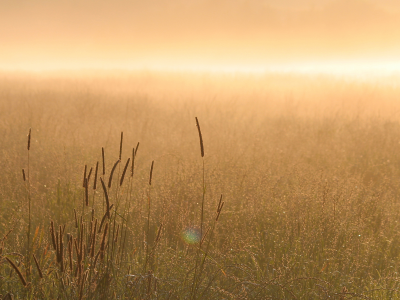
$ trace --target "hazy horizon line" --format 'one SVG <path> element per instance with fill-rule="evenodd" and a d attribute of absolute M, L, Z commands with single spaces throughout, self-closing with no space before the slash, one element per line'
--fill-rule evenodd
<path fill-rule="evenodd" d="M 212 65 L 208 64 L 200 65 L 183 65 L 175 64 L 174 66 L 160 65 L 154 65 L 148 66 L 144 65 L 120 64 L 71 64 L 68 66 L 60 64 L 49 64 L 46 66 L 42 64 L 27 64 L 24 66 L 5 66 L 0 64 L 0 73 L 32 73 L 89 72 L 134 72 L 189 73 L 239 73 L 248 74 L 279 73 L 307 73 L 314 74 L 318 73 L 325 74 L 352 74 L 373 72 L 375 74 L 400 73 L 400 61 L 378 62 L 329 62 L 324 62 L 277 64 L 243 65 Z"/>

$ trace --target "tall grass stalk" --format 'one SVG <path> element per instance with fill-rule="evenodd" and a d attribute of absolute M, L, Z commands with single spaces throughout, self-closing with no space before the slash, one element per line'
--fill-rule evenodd
<path fill-rule="evenodd" d="M 31 127 L 29 130 L 28 137 L 27 148 L 28 154 L 27 152 L 28 158 L 27 174 L 28 184 L 28 227 L 27 236 L 28 254 L 26 258 L 26 275 L 28 279 L 29 280 L 30 280 L 31 260 L 31 246 L 30 242 L 31 238 L 31 225 L 32 227 L 31 220 L 31 189 L 30 168 L 30 156 L 31 136 Z"/>
<path fill-rule="evenodd" d="M 115 190 L 115 207 L 113 211 L 111 216 L 110 229 L 111 234 L 111 223 L 112 225 L 112 234 L 113 235 L 109 234 L 108 239 L 108 245 L 111 241 L 111 249 L 108 247 L 107 256 L 111 255 L 111 261 L 115 260 L 114 259 L 114 253 L 116 249 L 116 243 L 115 241 L 117 237 L 119 229 L 119 224 L 117 228 L 116 218 L 117 218 L 120 199 L 120 189 L 122 184 L 123 178 L 117 182 L 117 186 Z M 118 172 L 117 179 L 121 178 L 120 177 L 121 165 L 122 158 L 123 140 L 123 132 L 121 132 L 120 138 L 119 157 L 118 161 L 114 165 L 110 175 L 108 187 L 110 192 L 111 188 L 113 175 L 117 166 L 118 164 Z M 127 167 L 126 164 L 125 171 Z"/>
<path fill-rule="evenodd" d="M 195 265 L 193 279 L 191 294 L 191 299 L 194 299 L 196 294 L 198 282 L 200 278 L 200 274 L 198 274 L 198 265 L 200 257 L 202 250 L 201 250 L 203 238 L 204 216 L 204 212 L 205 194 L 206 190 L 205 181 L 205 174 L 204 151 L 204 147 L 202 135 L 200 125 L 197 117 L 195 117 L 196 122 L 196 126 L 198 130 L 200 146 L 200 152 L 202 160 L 202 200 L 201 204 L 200 227 L 200 238 L 197 252 L 195 260 Z"/>
<path fill-rule="evenodd" d="M 137 150 L 139 146 L 139 142 L 138 141 L 136 148 L 132 147 L 131 167 L 129 179 L 129 189 L 125 203 L 124 215 L 122 227 L 123 229 L 125 223 L 125 229 L 123 238 L 121 238 L 120 255 L 120 260 L 121 262 L 124 258 L 126 241 L 127 241 L 127 234 L 129 226 L 129 221 L 131 213 L 130 210 L 132 201 L 133 201 L 132 197 L 133 185 L 133 179 L 134 173 L 135 161 Z"/>
<path fill-rule="evenodd" d="M 96 165 L 94 181 L 93 188 L 93 194 L 92 209 L 94 209 L 95 198 L 97 187 L 98 170 L 99 162 L 97 161 Z"/>
<path fill-rule="evenodd" d="M 205 241 L 206 239 L 207 233 L 210 232 L 208 240 L 207 245 L 204 251 L 201 250 L 204 254 L 199 267 L 199 273 L 198 278 L 201 278 L 202 272 L 203 272 L 206 259 L 208 256 L 212 239 L 213 239 L 214 232 L 223 207 L 224 206 L 224 202 L 222 200 L 223 196 L 221 194 L 220 198 L 216 212 L 215 219 L 211 228 L 209 228 L 204 236 L 201 241 L 199 247 L 200 248 Z M 197 280 L 195 284 L 194 291 L 195 289 L 194 295 L 194 299 L 199 286 L 200 280 Z M 200 299 L 202 299 L 207 290 L 207 289 L 208 288 L 204 289 L 200 297 Z M 219 266 L 222 273 L 226 276 L 226 275 L 223 269 Z"/>
<path fill-rule="evenodd" d="M 204 157 L 204 148 L 202 135 L 200 125 L 197 117 L 194 119 L 196 120 L 196 124 L 198 131 L 200 143 L 200 147 L 202 160 L 202 195 L 201 212 L 200 231 L 200 236 L 202 239 L 203 233 L 204 213 L 205 191 L 206 191 L 205 182 L 205 176 Z"/>
<path fill-rule="evenodd" d="M 102 175 L 104 179 L 105 177 L 105 151 L 103 146 L 102 148 Z M 103 209 L 102 213 L 104 214 L 105 202 L 105 196 L 103 192 L 102 201 L 103 205 Z"/>
<path fill-rule="evenodd" d="M 148 197 L 148 206 L 147 225 L 146 237 L 145 246 L 145 254 L 144 273 L 145 273 L 147 269 L 147 265 L 149 257 L 149 246 L 150 240 L 149 242 L 150 232 L 150 223 L 151 203 L 151 191 L 152 177 L 153 171 L 154 161 L 152 161 L 149 177 Z"/>

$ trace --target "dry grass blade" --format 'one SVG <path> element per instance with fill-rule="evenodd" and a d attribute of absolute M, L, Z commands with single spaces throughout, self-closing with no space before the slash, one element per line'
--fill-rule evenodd
<path fill-rule="evenodd" d="M 87 179 L 87 185 L 89 183 L 93 168 L 91 167 L 88 174 Z"/>
<path fill-rule="evenodd" d="M 77 265 L 75 277 L 79 276 L 80 277 L 82 270 L 82 259 L 81 252 L 80 252 L 78 243 L 79 243 L 75 237 L 74 242 L 74 244 L 77 258 L 77 262 L 76 265 Z"/>
<path fill-rule="evenodd" d="M 97 220 L 96 218 L 95 223 L 94 228 L 93 228 L 91 244 L 90 251 L 91 249 L 90 253 L 90 257 L 93 258 L 94 256 L 96 240 L 97 233 L 96 235 L 97 227 Z"/>
<path fill-rule="evenodd" d="M 107 216 L 107 212 L 106 212 L 103 217 L 100 223 L 99 230 L 98 228 L 98 233 L 100 233 L 102 228 L 102 226 Z M 110 210 L 113 208 L 114 204 L 113 204 L 111 205 L 110 206 Z"/>
<path fill-rule="evenodd" d="M 117 160 L 117 161 L 114 165 L 111 172 L 109 179 L 108 186 L 108 188 L 111 188 L 112 180 L 114 172 L 116 168 L 120 161 L 121 160 Z"/>
<path fill-rule="evenodd" d="M 100 249 L 99 249 L 96 255 L 94 261 L 93 266 L 94 270 L 96 267 L 97 261 L 99 257 L 100 253 Z"/>
<path fill-rule="evenodd" d="M 122 186 L 126 172 L 129 165 L 130 159 L 129 157 L 125 165 L 121 178 L 120 182 L 120 186 Z"/>
<path fill-rule="evenodd" d="M 6 259 L 18 275 L 18 277 L 19 277 L 22 284 L 26 287 L 27 285 L 27 283 L 24 277 L 17 266 L 7 257 L 5 257 Z"/>
<path fill-rule="evenodd" d="M 200 242 L 200 247 L 202 245 L 204 241 L 210 230 L 210 227 L 209 227 L 203 236 Z"/>
<path fill-rule="evenodd" d="M 74 244 L 76 255 L 78 261 L 78 265 L 80 261 L 80 255 L 79 246 L 79 242 L 77 238 L 74 238 Z"/>
<path fill-rule="evenodd" d="M 83 183 L 82 185 L 85 189 L 86 185 L 86 180 L 87 176 L 86 178 L 87 170 L 87 166 L 86 164 L 84 168 Z"/>
<path fill-rule="evenodd" d="M 216 221 L 218 221 L 219 217 L 223 207 L 224 203 L 223 201 L 222 203 L 219 210 L 217 212 Z"/>
<path fill-rule="evenodd" d="M 135 151 L 135 155 L 136 157 L 137 153 L 139 146 L 140 143 L 138 141 Z"/>
<path fill-rule="evenodd" d="M 122 153 L 123 139 L 123 132 L 121 132 L 120 145 L 119 159 L 120 161 L 122 157 Z"/>
<path fill-rule="evenodd" d="M 95 175 L 93 189 L 94 190 L 98 189 L 97 188 L 97 184 L 98 168 L 99 163 L 98 160 L 96 164 Z"/>
<path fill-rule="evenodd" d="M 149 181 L 149 185 L 151 185 L 152 181 L 152 177 L 153 171 L 154 161 L 152 161 L 150 172 Z"/>
<path fill-rule="evenodd" d="M 152 287 L 151 283 L 153 275 L 152 276 L 152 272 L 151 269 L 148 273 L 147 278 L 148 276 L 148 284 L 147 291 L 147 295 L 150 296 L 151 290 L 151 285 Z"/>
<path fill-rule="evenodd" d="M 219 211 L 221 206 L 222 202 L 223 195 L 221 194 L 218 206 L 217 211 Z"/>
<path fill-rule="evenodd" d="M 8 236 L 13 230 L 14 229 L 10 229 L 3 237 L 1 241 L 2 241 L 2 242 L 6 240 Z"/>
<path fill-rule="evenodd" d="M 29 130 L 28 137 L 27 150 L 29 151 L 30 150 L 31 138 L 31 127 Z"/>
<path fill-rule="evenodd" d="M 51 226 L 50 228 L 52 240 L 53 247 L 56 252 L 57 250 L 57 246 L 54 227 L 54 223 L 55 222 L 51 221 Z"/>
<path fill-rule="evenodd" d="M 79 262 L 82 262 L 84 251 L 83 252 L 84 238 L 84 233 L 85 225 L 82 221 L 81 223 L 81 227 L 79 241 L 79 258 L 80 256 Z"/>
<path fill-rule="evenodd" d="M 89 201 L 88 188 L 88 180 L 86 177 L 85 180 L 85 203 L 87 207 L 89 205 Z"/>
<path fill-rule="evenodd" d="M 196 121 L 196 123 L 199 135 L 200 142 L 201 156 L 204 157 L 204 149 L 202 135 L 198 119 L 199 118 L 195 117 Z"/>
<path fill-rule="evenodd" d="M 102 259 L 104 258 L 105 244 L 107 234 L 108 230 L 108 223 L 106 223 L 103 234 L 102 239 L 102 241 L 100 247 L 100 258 Z"/>
<path fill-rule="evenodd" d="M 119 230 L 120 226 L 118 223 L 117 228 L 117 230 L 116 231 L 114 243 L 117 244 L 118 240 Z"/>
<path fill-rule="evenodd" d="M 85 272 L 82 279 L 80 289 L 79 295 L 80 293 L 79 300 L 81 300 L 83 298 L 84 292 L 84 285 L 86 281 L 88 273 L 86 272 Z"/>
<path fill-rule="evenodd" d="M 77 216 L 76 209 L 74 209 L 74 213 L 75 223 L 75 228 L 78 228 L 78 221 Z"/>
<path fill-rule="evenodd" d="M 73 249 L 72 242 L 73 238 L 71 235 L 68 242 L 68 247 L 69 263 L 70 270 L 72 273 L 73 267 Z"/>
<path fill-rule="evenodd" d="M 35 255 L 33 253 L 33 256 L 37 269 L 39 273 L 39 277 L 42 278 L 43 278 L 43 274 L 41 270 L 37 259 Z"/>
<path fill-rule="evenodd" d="M 105 156 L 104 147 L 102 147 L 102 157 L 103 171 L 103 177 L 105 174 Z"/>
<path fill-rule="evenodd" d="M 107 189 L 102 178 L 100 176 L 100 178 L 102 185 L 105 196 L 106 202 L 106 214 L 109 219 L 110 217 L 110 207 L 108 195 Z"/>
<path fill-rule="evenodd" d="M 58 232 L 55 232 L 56 242 L 56 254 L 57 262 L 60 262 L 59 250 L 58 246 L 59 248 L 59 237 Z"/>
<path fill-rule="evenodd" d="M 61 266 L 61 272 L 64 272 L 64 261 L 63 252 L 64 254 L 63 247 L 63 229 L 61 225 L 59 227 L 59 243 L 60 241 L 59 248 L 59 258 Z"/>
<path fill-rule="evenodd" d="M 163 225 L 162 223 L 161 223 L 158 230 L 157 235 L 155 242 L 155 243 L 159 243 L 157 242 L 159 241 L 161 237 L 161 233 Z"/>
<path fill-rule="evenodd" d="M 92 237 L 93 229 L 93 225 L 94 223 L 92 219 L 90 222 L 89 230 L 87 234 L 88 234 L 87 239 L 88 239 L 89 251 L 90 253 L 90 248 Z"/>
<path fill-rule="evenodd" d="M 224 203 L 225 202 L 222 202 L 223 195 L 221 193 L 220 199 L 217 210 L 217 214 L 215 222 L 216 221 L 218 221 L 219 217 L 223 207 Z"/>
<path fill-rule="evenodd" d="M 131 176 L 132 178 L 134 173 L 135 157 L 135 148 L 133 148 L 132 151 L 132 161 L 131 172 Z"/>

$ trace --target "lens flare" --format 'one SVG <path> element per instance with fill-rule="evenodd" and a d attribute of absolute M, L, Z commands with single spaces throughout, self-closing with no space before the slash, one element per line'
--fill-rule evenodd
<path fill-rule="evenodd" d="M 186 228 L 186 229 L 182 231 L 181 235 L 184 241 L 189 244 L 195 244 L 200 242 L 201 236 L 200 229 L 198 228 L 189 227 L 191 228 Z"/>

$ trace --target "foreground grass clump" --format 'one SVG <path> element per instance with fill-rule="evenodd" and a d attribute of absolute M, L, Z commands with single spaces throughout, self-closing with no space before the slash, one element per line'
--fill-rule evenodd
<path fill-rule="evenodd" d="M 194 77 L 189 81 L 169 77 L 142 75 L 132 77 L 83 79 L 3 76 L 0 86 L 0 133 L 3 138 L 0 148 L 2 154 L 0 180 L 0 292 L 3 298 L 26 299 L 269 299 L 395 299 L 399 298 L 400 213 L 399 206 L 400 125 L 396 118 L 398 90 L 390 86 L 343 82 L 319 78 L 293 80 L 289 77 L 231 78 Z M 27 134 L 30 127 L 30 145 L 27 150 Z M 194 116 L 198 116 L 202 126 L 195 122 Z"/>

